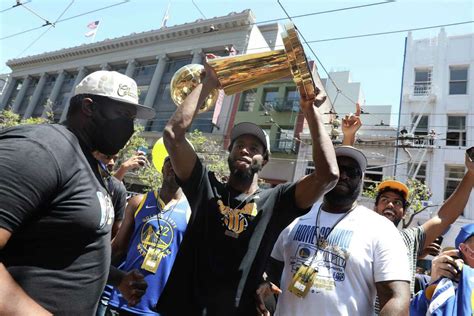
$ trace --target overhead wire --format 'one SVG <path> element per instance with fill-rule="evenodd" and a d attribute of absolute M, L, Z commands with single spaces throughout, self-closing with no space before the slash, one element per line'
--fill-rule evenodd
<path fill-rule="evenodd" d="M 326 13 L 339 11 L 352 9 L 375 5 L 390 3 L 390 1 L 373 4 L 359 6 L 344 8 L 333 10 L 324 11 L 290 17 L 279 1 L 278 2 L 287 15 L 287 18 L 277 19 L 280 20 L 290 18 L 296 18 L 306 16 Z M 313 54 L 322 67 L 324 71 L 328 74 L 328 79 L 333 83 L 337 90 L 336 98 L 340 94 L 351 102 L 355 103 L 355 101 L 350 98 L 341 91 L 330 77 L 328 72 L 308 43 L 316 42 L 314 41 L 307 41 L 298 29 L 299 33 L 302 37 L 305 43 L 310 49 Z M 61 20 L 56 21 L 60 22 L 68 20 L 91 13 L 122 4 L 129 0 L 108 6 L 98 9 L 90 11 Z M 469 23 L 467 22 L 461 22 L 459 23 L 455 23 L 421 28 L 401 30 L 397 32 L 405 32 L 408 30 L 417 30 L 445 26 L 460 25 L 458 24 Z M 265 105 L 259 102 L 261 107 L 265 109 L 269 114 L 273 110 L 268 108 Z M 275 124 L 277 127 L 282 128 L 270 115 L 271 123 Z M 368 34 L 371 36 L 380 35 L 384 34 L 384 32 L 382 32 L 375 34 Z M 271 20 L 263 21 L 258 23 L 261 24 L 271 22 Z M 197 9 L 202 13 L 198 6 L 193 2 Z M 389 32 L 385 32 L 385 33 L 389 34 L 395 32 L 393 31 Z M 41 37 L 45 34 L 43 33 L 40 37 Z M 345 39 L 349 37 L 345 37 Z M 295 139 L 299 141 L 299 139 Z"/>
<path fill-rule="evenodd" d="M 358 9 L 366 7 L 374 6 L 379 5 L 388 4 L 395 1 L 391 0 L 393 1 L 385 1 L 374 3 L 362 5 L 347 7 L 337 9 L 333 9 L 324 11 L 321 11 L 292 16 L 292 18 L 299 18 L 316 15 L 323 14 L 331 13 L 349 10 Z M 256 24 L 262 24 L 281 21 L 287 19 L 287 17 L 282 17 L 284 18 L 279 18 L 261 21 L 259 22 L 254 23 Z"/>
<path fill-rule="evenodd" d="M 56 20 L 55 22 L 50 25 L 49 26 L 43 33 L 34 40 L 22 51 L 18 54 L 16 58 L 20 57 L 22 55 L 37 42 L 53 27 L 54 27 L 55 23 L 63 16 L 72 5 L 73 4 L 75 0 L 71 0 L 71 1 L 62 12 Z"/>
<path fill-rule="evenodd" d="M 386 35 L 391 34 L 408 32 L 413 31 L 425 30 L 430 29 L 443 27 L 447 27 L 474 23 L 474 20 L 470 20 L 468 21 L 458 22 L 445 24 L 441 24 L 429 26 L 414 28 L 404 29 L 400 30 L 388 31 L 373 33 L 346 36 L 342 37 L 329 38 L 325 39 L 315 40 L 308 41 L 309 44 L 322 42 L 351 39 L 366 37 Z"/>
<path fill-rule="evenodd" d="M 67 18 L 61 19 L 56 21 L 55 24 L 60 23 L 86 15 L 100 11 L 120 5 L 130 2 L 130 0 L 123 0 L 123 1 L 113 4 L 96 9 L 78 14 Z M 0 40 L 2 40 L 10 38 L 30 32 L 44 27 L 48 25 L 43 25 L 41 26 L 29 29 L 16 33 L 5 36 L 0 38 Z"/>
<path fill-rule="evenodd" d="M 18 7 L 22 4 L 16 4 L 12 6 L 5 9 L 0 10 L 0 13 L 2 13 Z M 22 3 L 23 4 L 30 3 L 31 1 L 32 0 L 28 0 Z"/>

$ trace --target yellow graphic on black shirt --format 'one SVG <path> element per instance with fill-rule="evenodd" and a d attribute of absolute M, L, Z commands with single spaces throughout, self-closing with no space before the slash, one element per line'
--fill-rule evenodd
<path fill-rule="evenodd" d="M 220 200 L 216 203 L 218 204 L 220 213 L 224 216 L 222 218 L 223 223 L 227 228 L 230 231 L 238 235 L 248 228 L 248 221 L 250 217 L 255 217 L 258 212 L 256 203 L 254 202 L 246 204 L 242 209 L 234 209 L 227 206 Z"/>

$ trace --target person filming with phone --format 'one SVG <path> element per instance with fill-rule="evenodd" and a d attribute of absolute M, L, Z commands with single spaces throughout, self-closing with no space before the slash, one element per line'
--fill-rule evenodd
<path fill-rule="evenodd" d="M 411 302 L 410 311 L 410 315 L 426 315 L 429 309 L 431 315 L 473 315 L 474 307 L 473 294 L 474 280 L 474 223 L 462 227 L 455 240 L 455 248 L 444 251 L 432 261 L 431 283 L 425 290 L 418 292 Z"/>

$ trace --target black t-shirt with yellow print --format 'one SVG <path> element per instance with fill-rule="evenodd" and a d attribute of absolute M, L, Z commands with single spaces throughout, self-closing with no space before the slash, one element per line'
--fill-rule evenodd
<path fill-rule="evenodd" d="M 256 311 L 254 296 L 256 288 L 261 281 L 267 259 L 280 232 L 297 217 L 302 215 L 308 211 L 297 209 L 295 205 L 295 183 L 282 184 L 270 189 L 259 190 L 250 196 L 236 193 L 225 184 L 218 181 L 213 173 L 208 171 L 198 159 L 190 179 L 185 183 L 180 183 L 186 195 L 192 210 L 192 216 L 168 282 L 157 306 L 159 312 L 164 315 L 202 315 L 205 309 L 208 316 L 219 315 L 254 315 Z"/>

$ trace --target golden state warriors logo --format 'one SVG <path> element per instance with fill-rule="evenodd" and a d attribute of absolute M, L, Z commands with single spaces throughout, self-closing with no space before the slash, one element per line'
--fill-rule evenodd
<path fill-rule="evenodd" d="M 96 193 L 100 206 L 100 212 L 101 210 L 100 217 L 99 228 L 101 229 L 105 227 L 107 225 L 112 225 L 114 221 L 114 210 L 112 201 L 109 195 L 107 194 L 102 193 L 101 191 L 97 191 Z"/>
<path fill-rule="evenodd" d="M 163 257 L 170 254 L 170 247 L 172 243 L 174 236 L 174 228 L 176 228 L 176 224 L 172 221 L 168 219 L 160 219 L 158 220 L 156 215 L 145 217 L 143 220 L 144 223 L 141 230 L 140 235 L 141 242 L 138 244 L 137 249 L 142 256 L 146 256 L 147 252 L 150 247 L 158 249 Z"/>
<path fill-rule="evenodd" d="M 246 204 L 242 209 L 233 209 L 228 206 L 224 205 L 222 201 L 218 200 L 217 204 L 220 212 L 223 216 L 222 217 L 223 224 L 231 234 L 230 235 L 236 239 L 239 235 L 241 233 L 247 229 L 249 219 L 256 216 L 258 212 L 256 203 L 254 202 Z"/>

